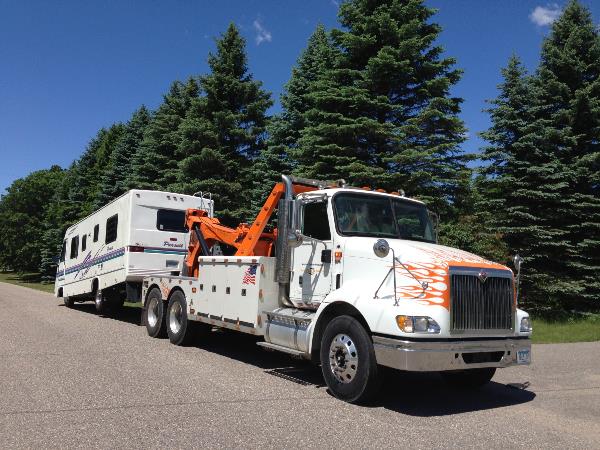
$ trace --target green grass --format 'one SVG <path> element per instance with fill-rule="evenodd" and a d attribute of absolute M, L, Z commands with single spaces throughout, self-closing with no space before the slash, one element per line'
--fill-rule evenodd
<path fill-rule="evenodd" d="M 15 285 L 27 287 L 41 291 L 50 293 L 54 293 L 54 283 L 41 283 L 39 274 L 32 273 L 30 274 L 19 274 L 12 272 L 0 272 L 0 282 L 10 283 Z"/>
<path fill-rule="evenodd" d="M 532 343 L 562 343 L 577 342 L 600 341 L 600 315 L 590 315 L 586 317 L 572 318 L 561 320 L 555 320 L 533 319 L 532 324 L 533 328 Z"/>

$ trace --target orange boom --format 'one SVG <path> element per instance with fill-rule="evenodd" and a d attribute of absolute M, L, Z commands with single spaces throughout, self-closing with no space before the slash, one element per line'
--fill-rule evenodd
<path fill-rule="evenodd" d="M 216 243 L 222 243 L 237 249 L 235 256 L 273 256 L 275 243 L 277 236 L 277 228 L 270 232 L 264 232 L 265 227 L 270 219 L 285 191 L 285 185 L 279 181 L 274 187 L 254 221 L 249 227 L 246 223 L 239 224 L 235 229 L 222 225 L 218 219 L 208 217 L 206 211 L 197 209 L 187 209 L 186 214 L 186 225 L 191 232 L 186 261 L 187 276 L 198 277 L 198 256 L 208 255 L 211 247 Z M 319 188 L 316 181 L 293 178 L 292 186 L 294 194 L 315 190 Z"/>

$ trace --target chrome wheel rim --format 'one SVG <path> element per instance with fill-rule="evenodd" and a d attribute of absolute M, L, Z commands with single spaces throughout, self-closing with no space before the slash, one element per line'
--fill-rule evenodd
<path fill-rule="evenodd" d="M 179 302 L 172 303 L 169 313 L 169 324 L 172 334 L 178 334 L 181 329 L 183 320 L 183 310 Z"/>
<path fill-rule="evenodd" d="M 102 297 L 102 293 L 101 291 L 97 291 L 96 295 L 95 300 L 96 305 L 100 306 L 101 305 L 103 300 Z"/>
<path fill-rule="evenodd" d="M 358 352 L 354 342 L 347 334 L 338 334 L 332 341 L 330 346 L 329 353 L 330 367 L 334 376 L 339 382 L 347 384 L 353 381 L 356 375 L 358 366 Z"/>
<path fill-rule="evenodd" d="M 147 317 L 148 325 L 151 327 L 155 327 L 158 322 L 158 299 L 156 298 L 151 298 L 149 301 L 147 311 Z"/>

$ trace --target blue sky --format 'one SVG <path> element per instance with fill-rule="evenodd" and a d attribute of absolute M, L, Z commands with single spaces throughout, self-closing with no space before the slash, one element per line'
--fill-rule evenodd
<path fill-rule="evenodd" d="M 294 63 L 318 22 L 329 28 L 337 26 L 335 0 L 240 0 L 232 1 L 176 0 L 126 0 L 68 1 L 0 0 L 0 193 L 14 180 L 36 170 L 56 164 L 66 167 L 81 154 L 87 143 L 100 128 L 117 121 L 125 121 L 141 103 L 155 109 L 172 80 L 206 72 L 206 56 L 214 47 L 214 38 L 233 20 L 247 39 L 250 68 L 255 78 L 261 80 L 277 101 Z M 443 28 L 439 42 L 464 71 L 463 79 L 453 90 L 453 95 L 464 98 L 462 117 L 469 130 L 469 139 L 464 145 L 465 150 L 476 151 L 482 144 L 476 134 L 488 126 L 488 116 L 482 112 L 486 100 L 495 96 L 500 70 L 513 52 L 521 57 L 528 68 L 535 69 L 538 60 L 540 45 L 549 25 L 565 2 L 551 2 L 508 0 L 426 0 L 427 4 L 440 10 L 434 18 Z M 591 10 L 596 21 L 600 20 L 600 2 L 582 0 Z"/>

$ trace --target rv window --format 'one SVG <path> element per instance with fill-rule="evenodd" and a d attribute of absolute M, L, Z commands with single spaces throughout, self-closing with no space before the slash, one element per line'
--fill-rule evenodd
<path fill-rule="evenodd" d="M 93 238 L 93 242 L 97 242 L 98 241 L 99 231 L 99 226 L 98 224 L 94 226 Z"/>
<path fill-rule="evenodd" d="M 163 231 L 168 231 L 181 233 L 185 233 L 188 231 L 185 225 L 185 211 L 179 210 L 173 210 L 161 209 L 157 211 L 157 229 Z"/>
<path fill-rule="evenodd" d="M 65 239 L 63 242 L 59 261 L 62 262 L 65 260 L 66 248 L 67 242 Z"/>
<path fill-rule="evenodd" d="M 106 220 L 106 228 L 105 243 L 107 244 L 116 241 L 117 237 L 118 215 L 115 215 Z"/>
<path fill-rule="evenodd" d="M 79 242 L 79 236 L 76 236 L 71 239 L 70 255 L 70 259 L 72 259 L 77 258 L 78 254 Z"/>
<path fill-rule="evenodd" d="M 86 249 L 87 241 L 87 234 L 84 234 L 82 237 L 82 247 L 81 249 L 83 253 Z"/>

